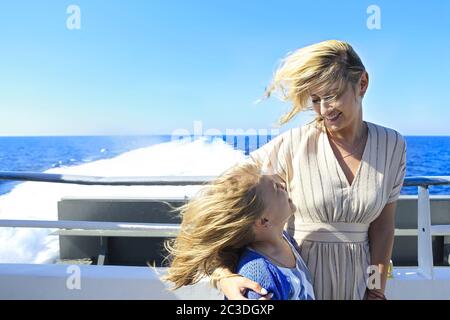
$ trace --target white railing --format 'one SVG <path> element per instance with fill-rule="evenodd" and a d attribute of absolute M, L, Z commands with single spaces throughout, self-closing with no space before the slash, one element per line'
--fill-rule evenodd
<path fill-rule="evenodd" d="M 0 220 L 0 227 L 42 228 L 43 229 L 58 229 L 60 230 L 52 234 L 59 235 L 101 236 L 110 236 L 143 237 L 174 237 L 178 234 L 180 227 L 178 224 L 144 223 L 116 222 L 94 221 L 64 220 L 53 221 L 51 220 Z"/>
<path fill-rule="evenodd" d="M 30 181 L 73 184 L 84 185 L 99 185 L 122 186 L 135 186 L 174 185 L 181 186 L 190 185 L 197 185 L 206 183 L 216 177 L 213 176 L 170 176 L 124 177 L 108 177 L 88 176 L 76 175 L 56 174 L 46 173 L 24 172 L 8 172 L 0 171 L 0 180 Z"/>
<path fill-rule="evenodd" d="M 0 227 L 15 227 L 38 228 L 59 229 L 53 235 L 105 236 L 156 237 L 175 237 L 179 230 L 179 224 L 171 224 L 112 222 L 76 221 L 61 220 L 57 221 L 32 220 L 0 220 Z M 450 185 L 450 176 L 426 176 L 422 177 L 406 177 L 403 186 L 418 186 L 418 225 L 417 230 L 407 229 L 396 229 L 395 236 L 405 236 L 418 235 L 418 270 L 427 279 L 433 279 L 433 265 L 432 236 L 450 236 L 450 225 L 431 225 L 430 199 L 428 187 L 432 185 Z M 209 176 L 193 176 L 133 177 L 102 177 L 67 175 L 26 172 L 0 172 L 0 180 L 10 180 L 29 181 L 91 185 L 125 185 L 129 186 L 138 185 L 152 186 L 157 185 L 199 185 L 207 183 L 215 177 Z"/>

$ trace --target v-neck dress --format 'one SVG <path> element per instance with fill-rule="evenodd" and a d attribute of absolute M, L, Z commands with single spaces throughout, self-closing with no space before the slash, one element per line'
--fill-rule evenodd
<path fill-rule="evenodd" d="M 264 174 L 271 174 L 285 183 L 290 196 L 297 209 L 287 226 L 287 230 L 299 244 L 301 255 L 311 272 L 316 299 L 362 299 L 366 289 L 366 282 L 369 275 L 367 271 L 370 261 L 368 230 L 370 223 L 378 217 L 385 205 L 398 199 L 406 171 L 406 144 L 404 138 L 395 130 L 371 123 L 366 121 L 368 129 L 368 136 L 359 167 L 350 185 L 334 153 L 323 125 L 314 122 L 303 126 L 286 131 L 251 153 L 247 161 L 257 164 L 262 168 Z"/>

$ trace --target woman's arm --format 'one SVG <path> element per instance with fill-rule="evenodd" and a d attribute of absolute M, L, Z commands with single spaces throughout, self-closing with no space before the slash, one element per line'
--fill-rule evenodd
<path fill-rule="evenodd" d="M 373 294 L 380 293 L 384 294 L 386 285 L 388 269 L 391 257 L 394 240 L 395 222 L 395 214 L 397 201 L 386 204 L 386 205 L 377 219 L 370 224 L 369 233 L 369 242 L 371 257 L 371 265 L 377 266 L 380 273 L 380 288 L 375 288 Z"/>
<path fill-rule="evenodd" d="M 371 224 L 369 230 L 369 241 L 371 256 L 371 265 L 377 266 L 380 273 L 380 288 L 371 290 L 366 290 L 366 297 L 369 299 L 375 299 L 384 298 L 384 294 L 386 285 L 388 269 L 391 257 L 394 240 L 395 224 L 395 213 L 397 204 L 406 174 L 406 151 L 407 147 L 404 138 L 397 132 L 396 139 L 396 143 L 397 149 L 394 154 L 394 163 L 399 165 L 392 166 L 393 170 L 390 177 L 395 177 L 395 181 L 387 202 L 380 215 Z"/>
<path fill-rule="evenodd" d="M 265 288 L 263 288 L 256 282 L 242 276 L 238 274 L 232 273 L 229 269 L 225 268 L 218 268 L 214 271 L 213 278 L 213 282 L 217 282 L 217 288 L 222 291 L 227 298 L 231 300 L 244 300 L 248 299 L 244 295 L 245 291 L 248 289 L 252 290 L 264 296 L 258 300 L 267 300 L 271 298 L 273 294 L 269 293 Z"/>

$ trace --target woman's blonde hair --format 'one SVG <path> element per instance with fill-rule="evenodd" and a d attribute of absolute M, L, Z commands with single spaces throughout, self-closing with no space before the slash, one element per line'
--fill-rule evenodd
<path fill-rule="evenodd" d="M 281 117 L 278 124 L 282 125 L 288 122 L 298 113 L 305 110 L 311 110 L 310 95 L 312 89 L 320 90 L 329 89 L 333 84 L 337 84 L 338 91 L 335 96 L 338 97 L 347 90 L 349 83 L 355 92 L 356 85 L 365 68 L 361 60 L 357 54 L 347 42 L 335 40 L 327 40 L 298 49 L 292 53 L 290 51 L 287 55 L 281 62 L 273 77 L 271 84 L 266 88 L 263 99 L 269 98 L 273 92 L 281 91 L 281 100 L 285 101 L 288 100 L 292 102 L 292 107 L 290 111 Z M 320 123 L 323 119 L 319 114 L 315 120 Z"/>
<path fill-rule="evenodd" d="M 249 163 L 244 163 L 233 167 L 222 174 L 215 180 L 201 189 L 197 195 L 179 209 L 182 217 L 180 232 L 175 240 L 168 241 L 164 244 L 170 254 L 168 257 L 170 264 L 167 275 L 162 278 L 174 283 L 174 289 L 198 282 L 202 277 L 211 275 L 219 267 L 228 267 L 231 271 L 235 269 L 241 250 L 247 245 L 254 241 L 254 234 L 252 226 L 261 215 L 264 209 L 264 203 L 257 187 L 260 181 L 261 175 L 258 167 Z"/>

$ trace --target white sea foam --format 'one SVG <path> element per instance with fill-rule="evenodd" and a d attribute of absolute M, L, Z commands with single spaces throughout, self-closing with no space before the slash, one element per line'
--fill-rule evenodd
<path fill-rule="evenodd" d="M 50 173 L 96 176 L 162 176 L 166 175 L 211 176 L 217 175 L 231 166 L 245 158 L 243 152 L 236 150 L 219 139 L 209 142 L 199 139 L 192 142 L 169 142 L 133 150 L 122 154 L 114 158 L 100 160 L 69 167 L 52 168 L 45 172 Z M 78 196 L 97 197 L 156 197 L 192 195 L 200 187 L 196 186 L 92 186 L 37 182 L 24 182 L 14 187 L 12 191 L 7 194 L 0 196 L 0 219 L 57 220 L 57 202 L 63 197 Z M 0 228 L 0 263 L 51 263 L 58 257 L 59 251 L 58 237 L 48 234 L 54 230 L 44 229 L 18 228 Z"/>

